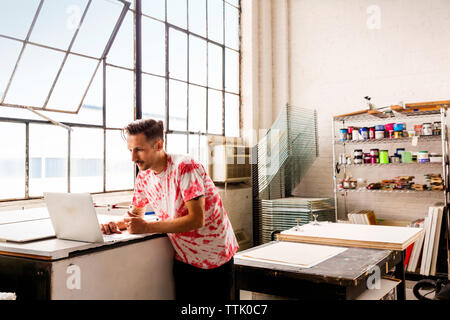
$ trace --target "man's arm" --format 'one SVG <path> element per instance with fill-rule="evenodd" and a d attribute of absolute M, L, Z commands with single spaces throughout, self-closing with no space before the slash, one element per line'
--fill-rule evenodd
<path fill-rule="evenodd" d="M 204 211 L 205 201 L 203 196 L 200 197 L 186 202 L 185 203 L 189 213 L 185 216 L 166 221 L 148 222 L 142 219 L 142 217 L 130 218 L 125 218 L 125 223 L 128 224 L 128 229 L 130 233 L 178 233 L 185 232 L 201 228 L 204 224 Z"/>

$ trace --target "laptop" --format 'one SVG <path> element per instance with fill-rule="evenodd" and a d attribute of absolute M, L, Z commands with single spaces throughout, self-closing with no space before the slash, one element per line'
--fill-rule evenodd
<path fill-rule="evenodd" d="M 143 237 L 143 234 L 135 235 L 123 230 L 121 234 L 102 235 L 101 229 L 92 198 L 89 193 L 49 193 L 44 193 L 44 198 L 47 206 L 53 228 L 58 239 L 71 240 L 94 243 L 104 243 Z"/>

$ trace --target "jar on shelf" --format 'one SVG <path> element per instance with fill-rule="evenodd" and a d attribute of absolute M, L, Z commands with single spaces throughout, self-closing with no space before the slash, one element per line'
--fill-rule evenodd
<path fill-rule="evenodd" d="M 418 136 L 422 135 L 422 126 L 420 123 L 419 125 L 415 125 L 414 127 L 415 135 Z"/>
<path fill-rule="evenodd" d="M 375 127 L 370 127 L 369 130 L 369 139 L 373 140 L 374 138 L 375 140 Z"/>
<path fill-rule="evenodd" d="M 369 131 L 367 127 L 364 127 L 359 129 L 360 136 L 362 140 L 368 140 L 369 138 Z"/>
<path fill-rule="evenodd" d="M 426 163 L 430 161 L 429 156 L 429 155 L 428 151 L 419 151 L 417 154 L 417 162 L 420 163 Z"/>
<path fill-rule="evenodd" d="M 347 128 L 347 140 L 350 140 L 348 141 L 352 140 L 353 131 L 353 127 L 351 126 Z"/>
<path fill-rule="evenodd" d="M 437 136 L 440 135 L 441 135 L 441 122 L 434 122 L 433 125 L 433 135 Z"/>
<path fill-rule="evenodd" d="M 364 154 L 362 149 L 355 149 L 354 152 L 354 164 L 362 164 L 363 162 L 363 160 Z"/>
<path fill-rule="evenodd" d="M 379 163 L 382 164 L 388 164 L 389 162 L 389 155 L 388 150 L 380 150 L 379 153 L 379 159 L 380 159 Z"/>
<path fill-rule="evenodd" d="M 431 123 L 423 123 L 422 126 L 422 135 L 429 136 L 433 135 L 433 128 Z"/>
<path fill-rule="evenodd" d="M 340 129 L 340 133 L 339 140 L 342 141 L 346 141 L 347 139 L 347 129 Z"/>

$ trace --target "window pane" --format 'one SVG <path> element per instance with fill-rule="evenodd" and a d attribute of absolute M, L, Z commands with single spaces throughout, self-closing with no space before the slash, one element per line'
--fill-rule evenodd
<path fill-rule="evenodd" d="M 228 4 L 225 4 L 225 45 L 229 47 L 234 49 L 239 50 L 239 10 L 236 8 Z"/>
<path fill-rule="evenodd" d="M 167 21 L 170 23 L 180 27 L 184 29 L 187 29 L 187 0 L 167 0 Z"/>
<path fill-rule="evenodd" d="M 206 37 L 206 0 L 188 0 L 189 4 L 189 30 L 194 33 L 198 34 L 204 37 Z"/>
<path fill-rule="evenodd" d="M 20 42 L 16 41 L 8 40 L 9 39 L 0 38 L 0 58 L 1 56 L 0 63 L 0 100 L 1 100 L 9 80 L 13 70 L 21 49 L 22 45 Z"/>
<path fill-rule="evenodd" d="M 72 39 L 79 25 L 82 16 L 87 4 L 87 0 L 83 0 L 74 2 L 73 0 L 46 0 L 43 5 L 31 35 L 30 41 L 65 50 L 67 50 Z"/>
<path fill-rule="evenodd" d="M 101 57 L 113 31 L 124 5 L 118 1 L 112 0 L 96 0 L 91 2 L 90 6 L 73 46 L 72 51 L 99 58 Z"/>
<path fill-rule="evenodd" d="M 122 138 L 120 130 L 106 130 L 106 191 L 123 190 L 133 189 L 134 183 L 134 164 L 131 160 L 131 155 L 128 150 L 126 141 Z"/>
<path fill-rule="evenodd" d="M 142 87 L 142 117 L 146 119 L 150 118 L 160 120 L 165 120 L 165 103 L 166 105 L 165 97 L 166 99 L 165 79 L 160 77 L 152 76 L 143 74 L 142 79 L 143 84 Z"/>
<path fill-rule="evenodd" d="M 25 124 L 19 124 L 0 122 L 0 182 L 0 199 L 25 198 L 25 193 Z"/>
<path fill-rule="evenodd" d="M 225 90 L 230 92 L 239 93 L 239 53 L 229 49 L 225 49 L 225 86 Z"/>
<path fill-rule="evenodd" d="M 225 135 L 231 137 L 240 137 L 239 118 L 239 96 L 237 95 L 225 93 Z"/>
<path fill-rule="evenodd" d="M 142 70 L 145 72 L 161 75 L 165 75 L 166 71 L 165 66 L 165 27 L 163 23 L 153 20 L 149 18 L 143 17 L 142 20 Z"/>
<path fill-rule="evenodd" d="M 27 45 L 24 52 L 9 90 L 6 96 L 5 103 L 42 107 L 49 92 L 58 70 L 62 62 L 63 57 L 63 53 L 38 47 L 31 45 Z"/>
<path fill-rule="evenodd" d="M 67 192 L 68 188 L 67 174 L 68 140 L 68 134 L 67 130 L 58 126 L 50 125 L 30 124 L 29 131 L 30 176 L 29 185 L 29 192 L 30 196 L 42 196 L 44 192 Z"/>
<path fill-rule="evenodd" d="M 223 0 L 208 0 L 208 38 L 219 43 L 223 43 Z"/>
<path fill-rule="evenodd" d="M 83 105 L 79 112 L 77 121 L 82 123 L 97 124 L 103 124 L 103 77 L 102 66 L 100 66 L 90 86 L 86 96 L 83 102 Z"/>
<path fill-rule="evenodd" d="M 54 112 L 39 111 L 44 115 L 61 122 L 80 123 L 86 124 L 101 125 L 103 124 L 103 115 L 102 108 L 103 110 L 102 78 L 102 74 L 99 69 L 90 87 L 85 99 L 82 107 L 78 113 L 74 114 Z M 26 109 L 19 108 L 15 108 L 0 106 L 0 117 L 14 118 L 36 120 L 43 120 L 42 118 Z"/>
<path fill-rule="evenodd" d="M 174 130 L 187 131 L 187 84 L 178 81 L 170 80 L 169 85 L 169 129 Z"/>
<path fill-rule="evenodd" d="M 208 133 L 217 134 L 223 134 L 222 125 L 222 111 L 223 101 L 222 92 L 214 90 L 208 90 Z"/>
<path fill-rule="evenodd" d="M 191 35 L 189 38 L 190 43 L 189 44 L 189 82 L 199 84 L 205 86 L 207 85 L 207 42 L 197 37 Z"/>
<path fill-rule="evenodd" d="M 142 13 L 161 20 L 165 20 L 165 0 L 142 0 Z"/>
<path fill-rule="evenodd" d="M 132 69 L 134 69 L 134 24 L 133 12 L 128 11 L 122 24 L 115 38 L 111 48 L 108 54 L 107 61 L 108 63 Z"/>
<path fill-rule="evenodd" d="M 167 134 L 167 147 L 166 151 L 170 154 L 187 154 L 187 135 L 185 134 Z"/>
<path fill-rule="evenodd" d="M 222 65 L 223 61 L 222 56 L 223 56 L 222 52 L 222 48 L 216 45 L 209 43 L 208 46 L 208 82 L 209 86 L 218 89 L 223 89 L 223 72 L 222 74 L 223 67 Z"/>
<path fill-rule="evenodd" d="M 189 155 L 196 160 L 203 164 L 206 170 L 207 168 L 207 164 L 208 154 L 206 136 L 202 135 L 191 135 L 193 134 L 189 135 Z"/>
<path fill-rule="evenodd" d="M 99 192 L 103 191 L 103 152 L 104 146 L 103 133 L 103 129 L 81 128 L 75 128 L 71 133 L 71 161 L 70 173 L 71 177 L 70 182 L 70 192 Z"/>
<path fill-rule="evenodd" d="M 189 88 L 189 131 L 197 132 L 199 131 L 206 132 L 206 89 L 198 86 L 190 85 Z"/>
<path fill-rule="evenodd" d="M 88 87 L 89 82 L 95 71 L 95 70 L 99 63 L 98 61 L 81 57 L 74 55 L 69 55 L 64 65 L 46 108 L 62 110 L 76 111 L 79 106 Z"/>
<path fill-rule="evenodd" d="M 172 78 L 187 81 L 187 36 L 185 33 L 171 29 L 169 31 L 169 76 Z"/>
<path fill-rule="evenodd" d="M 31 25 L 40 1 L 38 0 L 20 0 L 8 1 L 6 0 L 1 2 L 0 19 L 0 34 L 2 34 L 14 37 L 21 39 L 25 39 Z"/>
<path fill-rule="evenodd" d="M 129 123 L 134 120 L 134 76 L 133 72 L 113 67 L 107 67 L 106 82 L 106 125 L 110 128 L 120 128 L 124 127 Z"/>

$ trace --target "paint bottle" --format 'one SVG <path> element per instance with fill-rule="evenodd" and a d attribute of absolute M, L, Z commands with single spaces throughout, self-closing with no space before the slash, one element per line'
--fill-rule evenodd
<path fill-rule="evenodd" d="M 422 128 L 422 134 L 426 136 L 430 136 L 433 135 L 432 127 L 431 123 L 423 123 Z"/>
<path fill-rule="evenodd" d="M 353 126 L 352 128 L 351 126 L 347 128 L 347 140 L 350 140 L 348 141 L 352 140 L 353 130 Z"/>
<path fill-rule="evenodd" d="M 404 151 L 401 153 L 401 157 L 402 163 L 411 163 L 412 161 L 412 153 L 408 151 Z"/>
<path fill-rule="evenodd" d="M 433 135 L 437 135 L 435 136 L 441 135 L 441 122 L 434 122 L 433 127 Z"/>
<path fill-rule="evenodd" d="M 375 127 L 370 127 L 369 130 L 369 139 L 375 139 Z"/>
<path fill-rule="evenodd" d="M 375 139 L 383 139 L 385 136 L 385 126 L 383 125 L 376 125 L 375 128 Z"/>
<path fill-rule="evenodd" d="M 362 140 L 368 140 L 369 138 L 369 132 L 367 127 L 364 127 L 359 129 L 360 137 L 361 135 Z"/>
<path fill-rule="evenodd" d="M 417 154 L 417 159 L 418 163 L 426 163 L 430 161 L 429 156 L 429 155 L 428 151 L 419 151 Z"/>
<path fill-rule="evenodd" d="M 379 163 L 382 164 L 388 164 L 389 162 L 389 157 L 388 150 L 380 150 L 379 153 L 379 159 L 380 159 Z"/>
<path fill-rule="evenodd" d="M 363 149 L 357 149 L 355 150 L 354 151 L 354 164 L 362 164 L 363 162 L 363 158 L 364 154 L 362 150 Z"/>
<path fill-rule="evenodd" d="M 342 141 L 346 141 L 347 139 L 347 129 L 340 129 L 340 139 L 338 140 Z"/>
<path fill-rule="evenodd" d="M 418 136 L 422 135 L 422 125 L 415 125 L 414 127 L 415 135 Z"/>

